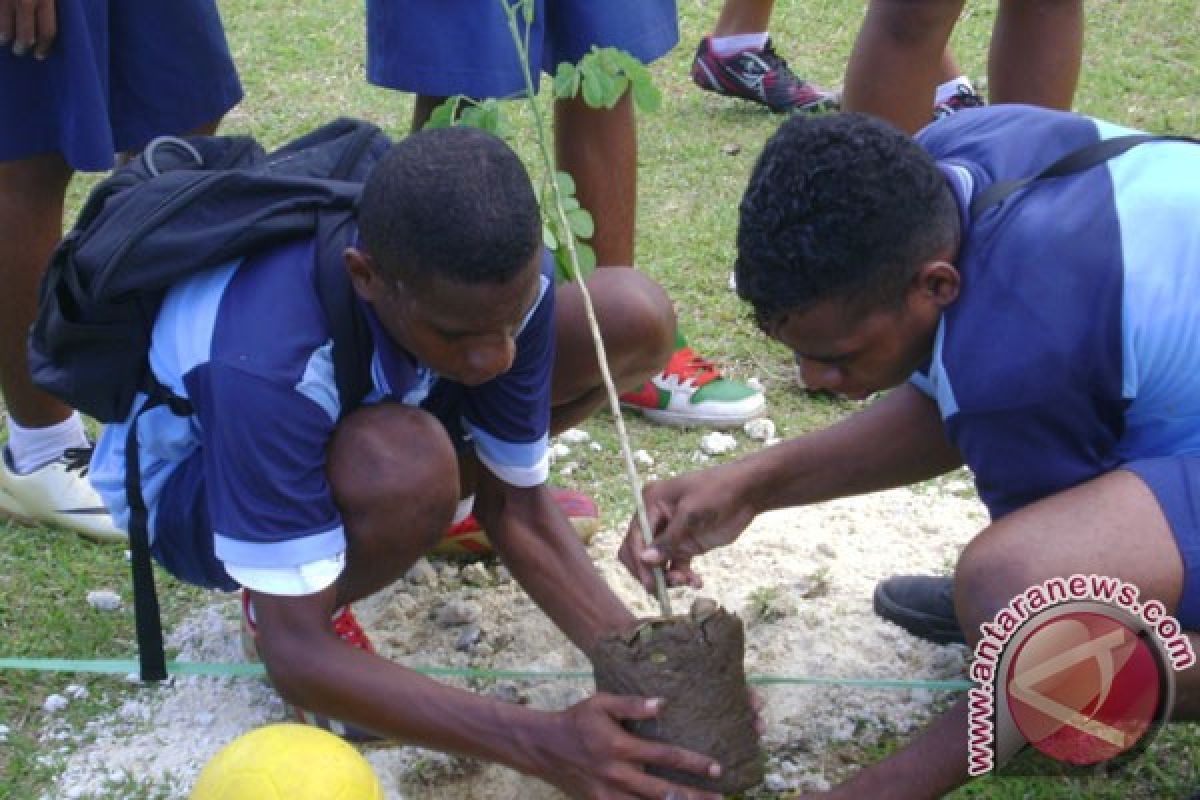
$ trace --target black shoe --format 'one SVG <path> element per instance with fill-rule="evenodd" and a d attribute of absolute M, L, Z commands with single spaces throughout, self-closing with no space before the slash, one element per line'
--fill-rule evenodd
<path fill-rule="evenodd" d="M 953 600 L 953 578 L 946 576 L 894 576 L 878 583 L 874 591 L 873 604 L 876 614 L 892 622 L 916 636 L 938 644 L 965 643 L 964 635 L 955 615 Z"/>

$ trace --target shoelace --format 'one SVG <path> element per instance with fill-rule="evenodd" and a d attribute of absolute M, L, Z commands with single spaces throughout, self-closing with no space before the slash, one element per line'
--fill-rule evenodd
<path fill-rule="evenodd" d="M 90 445 L 86 447 L 68 448 L 64 450 L 63 458 L 68 472 L 75 471 L 79 471 L 82 476 L 86 476 L 89 470 L 91 461 L 94 451 L 94 445 Z"/>
<path fill-rule="evenodd" d="M 773 47 L 773 43 L 768 39 L 761 51 L 760 50 L 759 56 L 771 69 L 776 70 L 780 73 L 780 78 L 789 78 L 798 83 L 804 83 L 804 81 L 800 80 L 790 68 L 786 60 L 777 54 Z"/>
<path fill-rule="evenodd" d="M 364 651 L 373 652 L 373 646 L 349 608 L 346 608 L 333 619 L 334 630 L 339 638 Z"/>
<path fill-rule="evenodd" d="M 675 351 L 664 370 L 664 374 L 675 375 L 681 383 L 689 383 L 697 389 L 720 377 L 718 369 L 714 363 L 698 355 L 688 346 Z"/>

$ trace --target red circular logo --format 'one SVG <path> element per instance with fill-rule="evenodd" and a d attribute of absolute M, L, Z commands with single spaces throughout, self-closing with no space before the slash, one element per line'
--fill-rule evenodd
<path fill-rule="evenodd" d="M 1136 746 L 1154 722 L 1160 698 L 1160 666 L 1148 643 L 1126 625 L 1102 613 L 1070 612 L 1043 623 L 1022 641 L 1010 663 L 1005 686 L 1013 721 L 1024 738 L 1042 752 L 1058 760 L 1079 766 L 1095 764 L 1118 756 Z"/>

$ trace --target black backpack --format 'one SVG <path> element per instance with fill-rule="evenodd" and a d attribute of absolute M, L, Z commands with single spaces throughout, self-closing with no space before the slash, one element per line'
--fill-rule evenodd
<path fill-rule="evenodd" d="M 318 289 L 332 335 L 335 377 L 343 411 L 356 407 L 370 388 L 368 332 L 354 309 L 354 296 L 343 266 L 342 252 L 348 243 L 362 182 L 392 142 L 374 124 L 340 118 L 268 154 L 254 139 L 244 136 L 162 137 L 151 142 L 140 155 L 98 184 L 89 196 L 75 224 L 55 250 L 39 291 L 39 311 L 28 342 L 33 382 L 67 404 L 103 422 L 125 422 L 140 391 L 149 398 L 137 415 L 163 404 L 179 415 L 191 414 L 190 405 L 157 382 L 149 368 L 148 353 L 154 322 L 168 289 L 185 278 L 272 245 L 299 238 L 316 238 Z M 166 676 L 161 627 L 149 551 L 146 510 L 141 491 L 135 417 L 126 441 L 126 487 L 130 510 L 129 529 L 141 679 L 162 681 Z"/>

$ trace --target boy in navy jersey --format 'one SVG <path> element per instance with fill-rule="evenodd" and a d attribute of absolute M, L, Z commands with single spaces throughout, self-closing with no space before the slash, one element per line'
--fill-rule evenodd
<path fill-rule="evenodd" d="M 662 532 L 648 549 L 631 533 L 622 549 L 622 560 L 648 586 L 651 565 L 666 565 L 670 583 L 698 583 L 691 559 L 732 540 L 760 512 L 910 484 L 967 464 L 993 520 L 962 553 L 954 578 L 884 582 L 886 615 L 927 637 L 976 643 L 980 627 L 1023 591 L 1050 578 L 1092 573 L 1120 578 L 1164 605 L 1196 643 L 1200 624 L 1200 303 L 1200 148 L 1189 142 L 1151 142 L 1074 174 L 1034 182 L 998 204 L 971 214 L 972 200 L 996 181 L 1031 177 L 1070 152 L 1129 131 L 1087 117 L 1023 106 L 999 106 L 957 114 L 927 127 L 914 142 L 885 123 L 857 114 L 790 119 L 766 145 L 743 199 L 738 237 L 737 285 L 765 333 L 798 352 L 806 384 L 859 399 L 892 390 L 864 410 L 833 426 L 724 465 L 646 488 L 651 526 Z M 967 778 L 967 708 L 964 700 L 902 750 L 833 791 L 833 797 L 938 798 Z M 1200 669 L 1194 665 L 1177 674 L 1175 718 L 1200 717 Z"/>
<path fill-rule="evenodd" d="M 540 215 L 528 177 L 516 155 L 499 140 L 479 131 L 459 128 L 414 134 L 395 146 L 373 171 L 362 192 L 356 245 L 345 250 L 345 264 L 371 335 L 372 390 L 362 406 L 343 415 L 334 380 L 330 335 L 316 289 L 313 242 L 286 243 L 198 276 L 172 289 L 156 321 L 149 360 L 157 379 L 191 401 L 196 413 L 188 419 L 151 409 L 139 422 L 142 487 L 150 510 L 151 550 L 166 570 L 197 585 L 229 590 L 242 586 L 248 633 L 276 688 L 301 718 L 357 740 L 380 736 L 497 761 L 549 781 L 575 796 L 606 795 L 704 797 L 645 774 L 644 764 L 670 765 L 701 774 L 720 769 L 708 757 L 635 739 L 621 728 L 622 719 L 654 717 L 657 700 L 598 695 L 562 712 L 533 711 L 441 685 L 375 655 L 347 606 L 393 583 L 472 506 L 497 552 L 537 603 L 585 653 L 605 633 L 632 625 L 635 620 L 602 580 L 546 486 L 548 436 L 589 416 L 605 399 L 577 284 L 554 288 L 551 258 L 542 251 Z M 625 389 L 659 368 L 671 351 L 675 317 L 662 289 L 633 269 L 599 271 L 588 280 L 616 382 Z M 125 425 L 106 428 L 93 461 L 92 480 L 119 524 L 128 518 L 123 475 Z"/>

